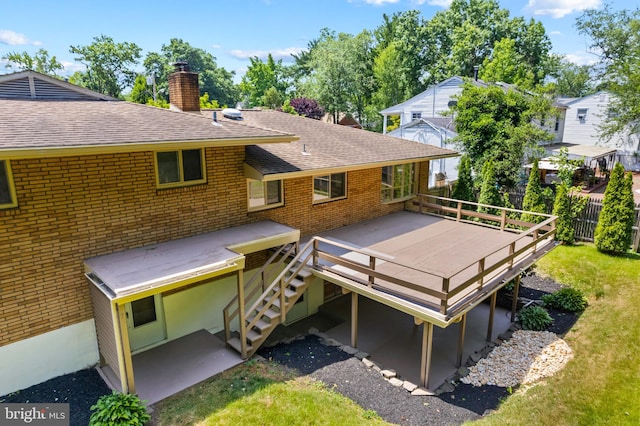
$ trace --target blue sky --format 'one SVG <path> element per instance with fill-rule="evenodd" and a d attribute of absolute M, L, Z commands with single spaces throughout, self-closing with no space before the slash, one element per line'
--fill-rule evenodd
<path fill-rule="evenodd" d="M 94 37 L 103 34 L 111 37 L 117 42 L 134 42 L 143 49 L 143 56 L 148 52 L 157 52 L 172 38 L 180 38 L 195 47 L 202 48 L 215 56 L 219 65 L 241 76 L 249 63 L 248 57 L 265 57 L 269 51 L 277 58 L 290 60 L 290 54 L 305 48 L 310 40 L 318 37 L 321 28 L 327 27 L 338 32 L 356 34 L 365 29 L 372 30 L 381 24 L 383 15 L 417 8 L 426 19 L 447 7 L 451 0 L 217 0 L 201 1 L 181 0 L 129 1 L 118 0 L 85 2 L 62 0 L 16 0 L 3 2 L 0 12 L 0 57 L 9 52 L 28 52 L 32 54 L 40 48 L 45 49 L 65 65 L 67 75 L 83 67 L 76 63 L 69 49 L 70 45 L 89 45 Z M 533 18 L 542 22 L 553 44 L 554 52 L 566 55 L 572 61 L 580 64 L 592 62 L 595 57 L 586 51 L 587 41 L 575 31 L 574 24 L 582 9 L 602 7 L 603 0 L 499 0 L 502 7 L 511 10 L 511 16 L 524 16 L 527 20 Z M 615 9 L 636 8 L 638 4 L 636 0 L 612 0 Z M 0 73 L 8 72 L 4 63 L 0 63 Z"/>

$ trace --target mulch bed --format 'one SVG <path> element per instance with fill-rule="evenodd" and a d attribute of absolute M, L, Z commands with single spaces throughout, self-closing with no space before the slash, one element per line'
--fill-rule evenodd
<path fill-rule="evenodd" d="M 337 347 L 324 345 L 319 337 L 311 335 L 259 350 L 261 356 L 298 371 L 300 375 L 309 375 L 325 383 L 328 387 L 346 396 L 368 410 L 373 410 L 388 422 L 405 425 L 454 425 L 479 418 L 493 411 L 509 393 L 507 389 L 494 386 L 475 387 L 459 383 L 451 391 L 435 396 L 413 396 L 402 388 L 392 386 L 376 371 L 368 368 L 357 358 L 344 352 Z M 0 398 L 0 402 L 11 403 L 46 403 L 65 402 L 70 404 L 71 425 L 86 426 L 91 413 L 90 408 L 100 396 L 112 393 L 94 368 L 58 377 Z M 533 274 L 523 277 L 519 296 L 531 300 L 538 300 L 544 294 L 559 290 L 561 286 L 553 281 Z M 549 330 L 563 336 L 579 318 L 576 314 L 570 314 L 549 310 L 550 315 L 554 318 L 554 324 Z"/>
<path fill-rule="evenodd" d="M 110 394 L 111 390 L 105 383 L 95 369 L 88 369 L 57 377 L 22 390 L 0 397 L 0 403 L 70 403 L 70 426 L 85 426 L 89 423 L 89 419 L 91 414 L 90 407 L 96 403 L 100 396 Z"/>

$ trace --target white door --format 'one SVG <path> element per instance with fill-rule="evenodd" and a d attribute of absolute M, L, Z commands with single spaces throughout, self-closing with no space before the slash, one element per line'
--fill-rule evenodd
<path fill-rule="evenodd" d="M 126 304 L 126 309 L 129 335 L 130 347 L 132 352 L 145 347 L 150 346 L 165 339 L 166 337 L 161 295 L 154 295 Z"/>

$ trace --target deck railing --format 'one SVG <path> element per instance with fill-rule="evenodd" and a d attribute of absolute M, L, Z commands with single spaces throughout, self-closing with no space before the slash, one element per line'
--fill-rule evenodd
<path fill-rule="evenodd" d="M 399 263 L 387 257 L 321 237 L 313 237 L 313 267 L 342 276 L 369 288 L 410 300 L 437 311 L 445 316 L 451 313 L 448 309 L 477 294 L 487 290 L 487 285 L 514 268 L 514 262 L 529 256 L 534 258 L 540 246 L 548 247 L 552 241 L 556 231 L 556 217 L 551 215 L 531 213 L 542 218 L 541 222 L 536 224 L 522 221 L 513 217 L 512 213 L 523 213 L 513 209 L 490 206 L 484 206 L 498 212 L 496 214 L 477 212 L 477 208 L 481 204 L 427 195 L 419 195 L 415 203 L 419 212 L 438 215 L 446 218 L 479 226 L 488 226 L 504 232 L 518 232 L 519 236 L 507 244 L 467 264 L 454 273 L 446 276 L 433 271 L 419 269 Z M 385 273 L 376 268 L 382 263 L 386 264 L 386 269 L 394 269 L 393 275 Z M 335 254 L 335 252 L 348 252 L 353 255 L 347 257 Z M 409 281 L 397 277 L 403 275 L 412 277 Z"/>

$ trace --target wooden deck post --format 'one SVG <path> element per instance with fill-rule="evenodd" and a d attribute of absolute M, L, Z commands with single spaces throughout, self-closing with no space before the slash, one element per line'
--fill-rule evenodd
<path fill-rule="evenodd" d="M 458 343 L 458 349 L 456 367 L 461 367 L 464 347 L 464 342 L 466 330 L 466 326 L 467 314 L 465 313 L 462 317 L 460 323 L 460 327 Z"/>
<path fill-rule="evenodd" d="M 374 256 L 370 256 L 369 262 L 369 266 L 371 270 L 375 271 L 376 259 Z M 368 279 L 369 285 L 369 287 L 372 287 L 374 283 L 374 277 L 373 275 L 369 275 L 369 281 Z"/>
<path fill-rule="evenodd" d="M 491 341 L 492 339 L 493 327 L 495 310 L 497 298 L 497 292 L 493 292 L 491 296 L 490 303 L 490 309 L 488 326 L 487 335 L 487 341 Z"/>
<path fill-rule="evenodd" d="M 429 382 L 429 374 L 431 365 L 431 361 L 433 338 L 433 324 L 429 322 L 424 322 L 423 325 L 422 353 L 421 362 L 421 369 L 420 376 L 421 386 L 428 390 Z"/>
<path fill-rule="evenodd" d="M 358 336 L 358 295 L 356 292 L 352 292 L 351 295 L 351 345 L 353 348 L 357 348 Z"/>
<path fill-rule="evenodd" d="M 129 339 L 125 306 L 124 304 L 116 304 L 116 308 L 118 312 L 118 323 L 120 335 L 125 377 L 121 378 L 121 383 L 123 386 L 123 392 L 134 394 L 135 392 L 135 385 L 131 352 Z"/>
<path fill-rule="evenodd" d="M 515 279 L 515 283 L 513 291 L 512 309 L 511 314 L 511 322 L 514 322 L 517 309 L 517 305 L 519 293 L 520 281 L 520 274 L 518 274 Z"/>
<path fill-rule="evenodd" d="M 241 348 L 241 358 L 246 360 L 247 356 L 246 326 L 245 319 L 245 304 L 244 289 L 243 274 L 241 270 L 239 270 L 237 276 L 238 299 L 239 325 L 239 329 Z"/>

